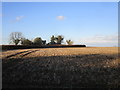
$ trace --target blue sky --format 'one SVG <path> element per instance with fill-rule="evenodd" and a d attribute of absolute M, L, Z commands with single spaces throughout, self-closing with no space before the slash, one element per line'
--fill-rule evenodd
<path fill-rule="evenodd" d="M 74 41 L 74 44 L 85 44 L 89 46 L 117 46 L 118 30 L 118 3 L 116 2 L 15 2 L 3 2 L 2 5 L 2 28 L 3 40 L 3 44 L 8 44 L 9 42 L 9 34 L 12 32 L 22 32 L 24 36 L 25 37 L 31 40 L 32 40 L 36 37 L 40 37 L 47 40 L 48 43 L 49 41 L 51 36 L 54 35 L 63 35 L 65 39 L 64 41 L 70 39 Z"/>

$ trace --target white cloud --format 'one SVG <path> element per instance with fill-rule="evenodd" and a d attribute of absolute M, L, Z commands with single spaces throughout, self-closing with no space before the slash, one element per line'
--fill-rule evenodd
<path fill-rule="evenodd" d="M 17 16 L 15 20 L 15 21 L 19 21 L 23 19 L 25 17 L 23 16 Z"/>
<path fill-rule="evenodd" d="M 112 34 L 114 35 L 101 35 L 97 36 L 99 35 L 96 36 L 96 35 L 92 37 L 84 38 L 81 39 L 75 42 L 78 43 L 79 42 L 80 43 L 90 45 L 102 46 L 106 45 L 104 46 L 115 46 L 113 45 L 117 46 L 118 44 L 118 35 L 116 34 Z"/>
<path fill-rule="evenodd" d="M 64 20 L 66 18 L 63 16 L 57 16 L 57 18 L 56 16 L 57 20 Z"/>
<path fill-rule="evenodd" d="M 91 38 L 89 38 L 90 41 L 89 42 L 101 43 L 105 43 L 116 42 L 118 40 L 118 36 L 116 35 L 109 35 L 105 36 L 101 35 L 103 36 L 95 36 Z"/>

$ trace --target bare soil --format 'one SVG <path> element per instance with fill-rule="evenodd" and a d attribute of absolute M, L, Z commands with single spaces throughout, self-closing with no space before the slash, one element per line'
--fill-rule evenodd
<path fill-rule="evenodd" d="M 2 52 L 1 56 L 2 60 L 2 82 L 3 88 L 54 88 L 83 88 L 92 88 L 90 87 L 97 88 L 116 88 L 120 87 L 120 74 L 119 76 L 120 70 L 119 72 L 120 66 L 120 62 L 118 58 L 118 48 L 116 47 L 86 47 L 82 48 L 54 48 L 28 49 L 14 50 L 10 50 Z"/>

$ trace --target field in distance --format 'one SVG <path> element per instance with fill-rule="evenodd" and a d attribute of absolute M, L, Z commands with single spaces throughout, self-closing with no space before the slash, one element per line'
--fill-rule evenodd
<path fill-rule="evenodd" d="M 67 88 L 76 87 L 80 88 L 83 87 L 116 87 L 114 88 L 120 87 L 120 77 L 118 74 L 120 67 L 120 62 L 118 58 L 118 47 L 85 47 L 81 48 L 77 47 L 78 48 L 51 48 L 25 49 L 13 50 L 3 51 L 1 56 L 0 57 L 2 57 L 2 67 L 3 71 L 2 72 L 3 88 L 20 88 L 18 87 L 25 88 L 45 88 L 58 87 L 56 88 L 63 87 L 61 88 L 69 87 Z"/>

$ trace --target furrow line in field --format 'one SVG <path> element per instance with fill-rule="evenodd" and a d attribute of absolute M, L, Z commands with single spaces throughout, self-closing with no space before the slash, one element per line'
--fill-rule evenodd
<path fill-rule="evenodd" d="M 19 56 L 23 57 L 29 54 L 33 53 L 37 51 L 40 51 L 38 50 L 33 50 L 35 51 L 30 51 L 22 55 Z"/>
<path fill-rule="evenodd" d="M 7 56 L 4 58 L 9 58 L 15 56 L 16 56 L 23 53 L 30 52 L 28 51 L 24 51 L 22 52 L 18 52 L 18 53 Z M 30 49 L 30 51 L 31 51 L 31 50 Z"/>
<path fill-rule="evenodd" d="M 5 57 L 5 59 L 7 59 L 13 57 L 20 56 L 18 57 L 23 57 L 31 53 L 38 51 L 39 50 L 33 50 L 35 51 L 31 50 L 26 50 L 28 51 L 24 51 L 13 54 Z"/>
<path fill-rule="evenodd" d="M 19 53 L 19 56 L 18 56 L 18 53 L 13 55 L 10 55 L 11 57 L 8 58 L 5 58 L 3 60 L 4 65 L 3 68 L 6 68 L 7 69 L 7 68 L 10 68 L 11 65 L 12 65 L 12 68 L 15 67 L 18 65 L 18 67 L 20 62 L 22 63 L 22 62 L 30 61 L 26 59 L 23 59 L 24 56 L 28 55 L 28 54 L 38 51 L 38 50 L 27 51 L 28 52 L 24 51 L 24 52 L 21 52 Z M 13 58 L 13 56 L 15 57 L 15 56 L 18 56 L 19 57 Z M 14 64 L 15 66 L 13 66 Z M 8 61 L 8 60 L 10 60 Z M 12 58 L 11 58 L 12 57 Z"/>

